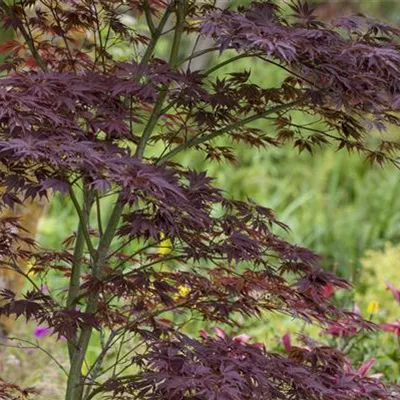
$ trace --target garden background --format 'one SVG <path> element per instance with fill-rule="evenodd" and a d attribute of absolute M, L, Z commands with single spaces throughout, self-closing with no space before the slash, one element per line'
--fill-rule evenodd
<path fill-rule="evenodd" d="M 234 198 L 243 200 L 249 196 L 257 202 L 276 211 L 278 218 L 292 229 L 287 234 L 291 242 L 313 249 L 324 257 L 324 267 L 350 280 L 356 288 L 352 293 L 334 293 L 335 301 L 350 309 L 357 306 L 364 317 L 380 323 L 391 322 L 400 318 L 400 308 L 387 288 L 387 280 L 400 289 L 400 171 L 389 165 L 381 168 L 377 165 L 371 165 L 361 156 L 325 149 L 312 154 L 305 152 L 299 153 L 290 148 L 269 149 L 256 152 L 241 146 L 236 152 L 238 163 L 221 168 L 218 162 L 208 163 L 198 153 L 186 154 L 181 163 L 197 169 L 207 169 L 217 182 L 217 186 L 225 190 Z M 0 361 L 1 374 L 4 378 L 27 386 L 34 385 L 43 391 L 39 398 L 57 399 L 66 379 L 42 350 L 55 349 L 54 340 L 38 327 L 20 320 L 13 329 L 13 336 L 24 340 L 25 351 L 23 355 L 12 347 L 3 349 Z M 398 335 L 385 332 L 365 334 L 368 338 L 336 337 L 304 326 L 303 330 L 317 339 L 332 343 L 349 352 L 356 362 L 364 362 L 372 357 L 376 360 L 374 371 L 383 373 L 389 381 L 400 383 L 400 341 Z M 50 201 L 47 212 L 40 220 L 38 228 L 38 241 L 46 248 L 57 248 L 65 237 L 76 228 L 73 206 L 58 194 Z M 331 1 L 320 1 L 320 14 L 328 19 L 341 14 L 360 12 L 400 25 L 400 2 L 387 0 Z M 298 323 L 279 317 L 279 324 L 274 323 L 274 317 L 249 321 L 243 329 L 246 334 L 284 352 L 284 343 L 292 331 L 298 331 Z M 241 70 L 251 71 L 251 81 L 268 81 L 272 87 L 274 81 L 280 81 L 285 72 L 273 66 L 266 70 L 264 63 L 244 59 L 225 68 L 226 73 Z M 95 359 L 100 345 L 93 340 L 86 366 L 90 368 L 90 353 Z M 400 131 L 390 131 L 383 134 L 400 141 Z M 9 38 L 10 33 L 2 33 L 1 43 Z M 371 132 L 370 139 L 373 146 L 375 135 L 383 133 Z M 67 358 L 56 351 L 57 359 Z M 132 16 L 132 24 L 142 23 Z M 11 345 L 20 346 L 20 342 L 10 341 Z M 296 343 L 296 337 L 292 335 L 291 341 Z"/>

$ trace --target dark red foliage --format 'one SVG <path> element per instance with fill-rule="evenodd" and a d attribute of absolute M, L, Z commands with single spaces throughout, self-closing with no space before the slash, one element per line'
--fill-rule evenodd
<path fill-rule="evenodd" d="M 68 338 L 72 386 L 90 383 L 93 393 L 112 392 L 114 398 L 220 400 L 273 399 L 399 399 L 394 390 L 371 378 L 359 375 L 341 353 L 329 347 L 292 348 L 287 358 L 226 335 L 216 339 L 206 336 L 199 341 L 184 334 L 184 329 L 197 320 L 237 327 L 239 317 L 263 317 L 265 311 L 281 312 L 341 332 L 349 327 L 374 330 L 375 326 L 354 313 L 336 308 L 329 299 L 335 289 L 349 289 L 348 282 L 322 269 L 320 258 L 312 251 L 287 242 L 278 233 L 288 229 L 269 208 L 233 199 L 214 186 L 211 176 L 171 161 L 176 155 L 191 148 L 203 152 L 207 160 L 236 162 L 230 141 L 261 149 L 290 142 L 300 151 L 312 151 L 329 144 L 363 153 L 372 162 L 397 164 L 398 143 L 381 140 L 375 148 L 369 148 L 365 132 L 373 126 L 381 130 L 388 124 L 399 124 L 400 91 L 399 74 L 400 65 L 399 30 L 361 16 L 340 19 L 329 26 L 317 21 L 307 3 L 292 2 L 292 16 L 285 17 L 275 1 L 255 2 L 239 9 L 219 10 L 212 1 L 129 1 L 124 3 L 113 0 L 59 1 L 33 8 L 34 0 L 1 7 L 0 17 L 6 27 L 13 27 L 23 39 L 3 44 L 0 51 L 8 54 L 2 70 L 9 73 L 0 79 L 0 160 L 1 208 L 11 207 L 58 192 L 72 199 L 80 225 L 77 232 L 65 240 L 63 251 L 43 250 L 24 238 L 16 218 L 0 219 L 0 266 L 22 271 L 18 260 L 33 260 L 37 278 L 45 280 L 49 273 L 70 281 L 66 291 L 45 293 L 29 278 L 33 288 L 23 295 L 2 290 L 0 314 L 31 319 L 48 326 L 58 338 Z M 236 50 L 238 57 L 252 57 L 284 69 L 289 76 L 271 88 L 252 82 L 251 71 L 218 74 L 226 60 L 208 70 L 192 71 L 187 62 L 200 54 L 183 55 L 177 50 L 181 33 L 206 36 L 216 41 L 210 51 Z M 80 371 L 93 329 L 102 334 L 102 353 L 86 377 Z M 170 35 L 163 25 L 171 17 L 174 34 L 169 62 L 154 55 L 158 38 Z M 149 32 L 142 33 L 124 23 L 123 15 L 146 19 Z M 100 370 L 125 372 L 126 363 L 137 368 L 133 376 L 109 379 Z M 98 204 L 113 194 L 116 200 L 108 221 Z M 116 62 L 112 48 L 119 43 L 133 50 Z M 312 122 L 305 125 L 297 124 L 293 111 L 307 113 Z M 250 123 L 262 119 L 274 127 L 266 133 Z M 110 353 L 117 356 L 115 368 L 102 366 Z M 125 361 L 120 361 L 121 349 L 117 337 L 128 347 Z M 96 41 L 89 43 L 87 32 L 95 32 Z M 81 400 L 81 393 L 67 399 Z M 90 210 L 97 208 L 96 222 Z M 225 144 L 214 140 L 225 136 Z"/>
<path fill-rule="evenodd" d="M 128 394 L 135 399 L 170 400 L 193 399 L 199 400 L 214 399 L 223 400 L 300 399 L 339 400 L 392 398 L 387 396 L 387 388 L 376 379 L 363 376 L 348 366 L 348 362 L 340 352 L 328 347 L 318 347 L 310 349 L 298 348 L 290 354 L 288 359 L 274 353 L 267 352 L 252 344 L 242 344 L 227 336 L 214 339 L 210 337 L 198 341 L 179 334 L 175 339 L 169 341 L 155 342 L 149 352 L 137 361 L 145 364 L 144 372 L 130 379 L 112 380 L 106 383 L 106 389 L 113 392 L 113 399 L 124 399 Z M 397 397 L 394 391 L 392 399 Z"/>

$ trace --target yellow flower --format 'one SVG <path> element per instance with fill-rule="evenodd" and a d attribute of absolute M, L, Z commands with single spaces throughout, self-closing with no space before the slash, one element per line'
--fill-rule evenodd
<path fill-rule="evenodd" d="M 188 24 L 194 27 L 199 27 L 201 23 L 200 19 L 190 18 L 188 18 L 187 21 Z"/>
<path fill-rule="evenodd" d="M 86 361 L 84 361 L 82 365 L 81 371 L 82 375 L 86 376 L 89 371 L 88 365 Z"/>
<path fill-rule="evenodd" d="M 372 301 L 368 304 L 367 311 L 370 315 L 371 314 L 377 313 L 379 310 L 379 303 L 376 301 Z"/>
<path fill-rule="evenodd" d="M 179 287 L 178 285 L 178 289 L 177 293 L 173 294 L 172 297 L 174 301 L 183 301 L 181 300 L 188 296 L 191 291 L 190 287 L 189 287 L 185 285 L 180 285 Z"/>
<path fill-rule="evenodd" d="M 159 246 L 158 253 L 161 255 L 167 255 L 171 253 L 172 251 L 172 243 L 170 239 L 169 238 L 165 238 L 165 234 L 161 232 L 159 236 L 160 236 L 161 242 L 160 241 Z"/>
<path fill-rule="evenodd" d="M 26 263 L 27 273 L 27 275 L 30 276 L 35 275 L 36 271 L 35 273 L 34 269 L 36 265 L 35 266 L 35 261 L 33 258 Z"/>
<path fill-rule="evenodd" d="M 179 292 L 180 297 L 186 297 L 191 291 L 190 287 L 189 287 L 185 285 L 180 285 L 178 289 L 178 294 Z"/>

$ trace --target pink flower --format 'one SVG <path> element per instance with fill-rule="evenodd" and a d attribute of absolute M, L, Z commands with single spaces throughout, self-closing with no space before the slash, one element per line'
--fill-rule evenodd
<path fill-rule="evenodd" d="M 375 363 L 376 360 L 374 358 L 370 358 L 365 362 L 361 364 L 357 370 L 357 375 L 361 377 L 366 377 L 369 371 Z"/>
<path fill-rule="evenodd" d="M 226 337 L 226 333 L 221 329 L 217 327 L 216 327 L 214 328 L 213 328 L 216 334 L 220 339 L 224 339 Z"/>
<path fill-rule="evenodd" d="M 340 337 L 344 337 L 356 335 L 359 329 L 359 325 L 357 321 L 350 318 L 345 319 L 340 319 L 335 323 L 331 323 L 329 327 L 321 332 L 324 334 L 329 334 L 333 336 Z M 353 314 L 360 315 L 360 310 L 357 304 L 354 304 L 352 310 Z"/>
<path fill-rule="evenodd" d="M 251 339 L 250 335 L 245 334 L 241 334 L 236 336 L 232 337 L 232 340 L 236 343 L 243 346 L 248 345 L 256 347 L 262 349 L 264 349 L 264 344 L 262 343 L 249 343 Z M 216 335 L 219 339 L 226 339 L 228 335 L 227 335 L 225 331 L 220 328 L 216 327 L 213 328 L 213 329 Z M 199 332 L 200 336 L 205 339 L 207 339 L 211 336 L 203 329 L 202 328 Z"/>
<path fill-rule="evenodd" d="M 391 291 L 394 298 L 399 304 L 400 302 L 400 289 L 395 288 L 389 281 L 384 282 L 386 283 L 387 288 Z"/>
<path fill-rule="evenodd" d="M 40 288 L 41 292 L 44 294 L 49 294 L 49 289 L 47 285 L 43 284 L 42 284 Z"/>
<path fill-rule="evenodd" d="M 390 323 L 384 323 L 379 326 L 385 331 L 388 332 L 392 332 L 396 334 L 398 336 L 400 336 L 400 320 Z"/>
<path fill-rule="evenodd" d="M 248 335 L 246 334 L 243 334 L 233 337 L 233 341 L 234 341 L 239 344 L 244 345 L 246 345 L 251 339 L 252 338 Z"/>
<path fill-rule="evenodd" d="M 201 329 L 199 332 L 200 336 L 205 339 L 208 338 L 209 338 L 210 335 L 204 330 L 206 329 Z"/>
<path fill-rule="evenodd" d="M 286 351 L 286 352 L 290 352 L 290 351 L 292 347 L 291 341 L 291 337 L 290 333 L 286 333 L 286 334 L 282 336 L 281 340 L 284 347 Z"/>
<path fill-rule="evenodd" d="M 379 379 L 384 375 L 382 374 L 376 373 L 378 374 L 368 375 L 368 374 L 375 363 L 377 361 L 373 358 L 369 359 L 363 363 L 356 369 L 352 366 L 351 361 L 347 359 L 346 362 L 345 368 L 346 372 L 355 374 L 360 377 L 363 378 L 368 376 L 370 378 Z"/>
<path fill-rule="evenodd" d="M 355 303 L 353 306 L 352 311 L 354 314 L 361 315 L 361 311 L 358 305 Z"/>
<path fill-rule="evenodd" d="M 38 338 L 48 335 L 50 332 L 50 328 L 42 326 L 39 326 L 34 329 L 34 336 Z"/>

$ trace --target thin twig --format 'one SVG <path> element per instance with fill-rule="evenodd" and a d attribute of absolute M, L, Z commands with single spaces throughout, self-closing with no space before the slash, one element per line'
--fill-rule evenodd
<path fill-rule="evenodd" d="M 15 337 L 8 337 L 9 342 L 10 341 L 17 341 L 23 343 L 25 343 L 31 345 L 31 347 L 27 347 L 10 345 L 2 343 L 0 345 L 1 346 L 19 348 L 23 349 L 25 348 L 38 349 L 40 350 L 48 356 L 52 361 L 56 363 L 56 364 L 63 372 L 66 376 L 68 376 L 68 372 L 67 371 L 57 359 L 47 350 L 42 347 L 37 343 L 31 342 L 31 341 Z"/>

